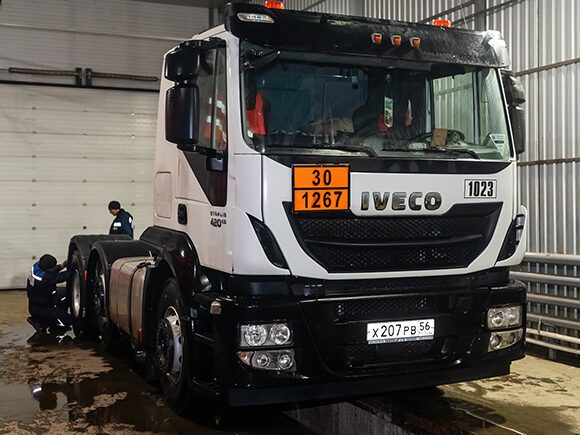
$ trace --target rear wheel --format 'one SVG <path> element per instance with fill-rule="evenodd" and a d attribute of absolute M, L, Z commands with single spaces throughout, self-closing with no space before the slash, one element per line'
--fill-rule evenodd
<path fill-rule="evenodd" d="M 74 251 L 68 266 L 70 273 L 67 286 L 70 304 L 70 312 L 73 319 L 72 325 L 75 335 L 80 338 L 94 338 L 98 335 L 96 320 L 94 313 L 92 298 L 88 295 L 85 277 L 85 266 L 81 255 L 78 251 Z"/>
<path fill-rule="evenodd" d="M 121 332 L 115 324 L 110 321 L 108 306 L 108 279 L 107 268 L 104 264 L 103 260 L 99 257 L 93 264 L 91 293 L 94 301 L 94 314 L 96 321 L 98 331 L 107 352 L 116 355 L 122 354 L 126 348 Z"/>
<path fill-rule="evenodd" d="M 191 376 L 191 345 L 183 320 L 186 315 L 185 307 L 179 291 L 178 285 L 174 279 L 169 279 L 165 284 L 158 306 L 157 323 L 155 338 L 155 353 L 156 363 L 160 376 L 160 383 L 165 397 L 170 404 L 178 413 L 183 414 L 189 411 L 194 403 L 195 397 L 188 384 L 188 380 Z"/>

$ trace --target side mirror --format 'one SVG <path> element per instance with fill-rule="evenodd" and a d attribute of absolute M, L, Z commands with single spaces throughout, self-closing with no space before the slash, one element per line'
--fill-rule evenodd
<path fill-rule="evenodd" d="M 166 140 L 181 146 L 197 144 L 199 136 L 199 91 L 195 83 L 198 76 L 200 65 L 200 46 L 199 41 L 186 41 L 177 46 L 173 51 L 167 54 L 165 61 L 165 68 L 164 75 L 166 79 L 175 82 L 174 86 L 167 91 L 166 95 L 165 118 L 165 132 Z"/>
<path fill-rule="evenodd" d="M 196 85 L 185 84 L 187 85 L 177 85 L 167 90 L 166 96 L 165 119 L 165 124 L 166 140 L 179 146 L 188 145 L 194 145 L 198 142 L 199 134 L 199 91 Z"/>
<path fill-rule="evenodd" d="M 515 149 L 517 154 L 521 154 L 525 151 L 526 141 L 526 126 L 525 111 L 522 107 L 526 100 L 525 93 L 520 80 L 514 76 L 513 72 L 508 70 L 502 70 L 501 75 L 507 102 Z"/>

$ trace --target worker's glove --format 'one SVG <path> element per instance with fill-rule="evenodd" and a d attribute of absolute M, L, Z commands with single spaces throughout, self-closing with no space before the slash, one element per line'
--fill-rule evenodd
<path fill-rule="evenodd" d="M 67 267 L 68 263 L 67 259 L 66 261 L 65 259 L 61 264 L 61 269 L 63 269 Z"/>

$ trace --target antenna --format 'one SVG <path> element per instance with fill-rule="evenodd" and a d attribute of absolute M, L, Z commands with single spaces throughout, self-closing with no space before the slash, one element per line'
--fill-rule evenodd
<path fill-rule="evenodd" d="M 462 17 L 465 26 L 467 29 L 467 24 L 464 12 L 463 1 L 461 0 L 459 0 L 459 4 Z"/>

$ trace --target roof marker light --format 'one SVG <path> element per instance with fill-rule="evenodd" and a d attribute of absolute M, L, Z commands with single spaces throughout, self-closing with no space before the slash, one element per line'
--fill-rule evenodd
<path fill-rule="evenodd" d="M 380 33 L 372 33 L 371 38 L 372 42 L 377 45 L 379 45 L 381 44 L 383 39 L 383 35 Z"/>
<path fill-rule="evenodd" d="M 400 46 L 402 43 L 402 37 L 399 35 L 392 35 L 391 38 L 391 42 L 393 46 Z"/>
<path fill-rule="evenodd" d="M 444 27 L 448 28 L 452 26 L 452 22 L 451 20 L 443 19 L 437 19 L 433 21 L 433 25 L 436 26 L 440 27 Z"/>
<path fill-rule="evenodd" d="M 284 2 L 282 1 L 277 1 L 269 0 L 264 2 L 265 7 L 273 9 L 285 9 Z"/>
<path fill-rule="evenodd" d="M 421 43 L 421 41 L 419 37 L 413 37 L 409 39 L 411 46 L 415 48 L 419 48 Z"/>

